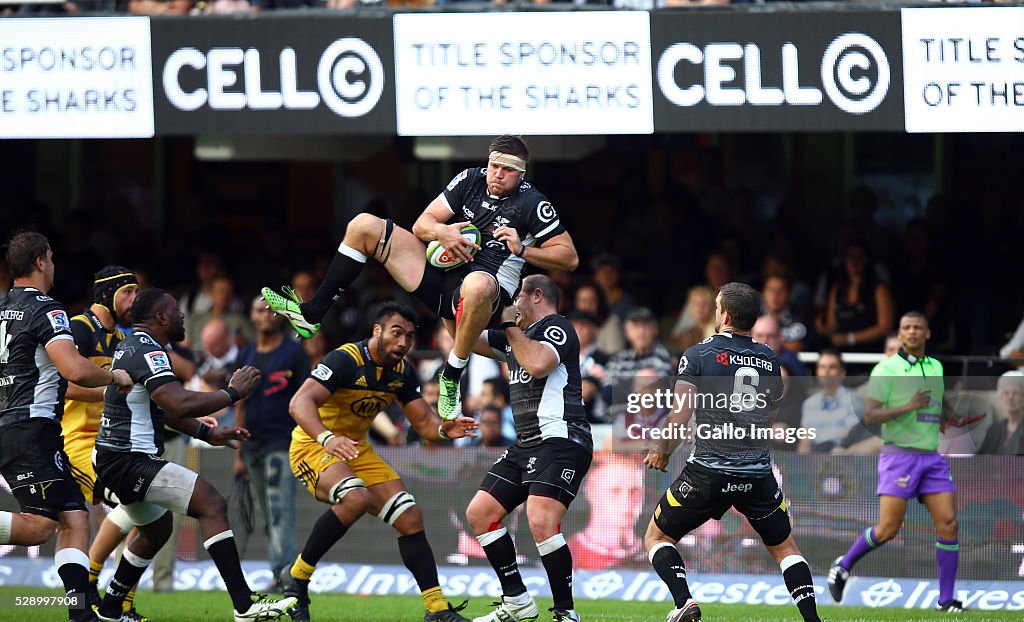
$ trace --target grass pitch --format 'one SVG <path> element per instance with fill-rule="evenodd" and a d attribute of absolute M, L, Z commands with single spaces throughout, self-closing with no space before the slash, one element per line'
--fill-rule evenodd
<path fill-rule="evenodd" d="M 327 594 L 314 596 L 311 612 L 313 622 L 422 622 L 424 609 L 420 598 L 412 596 L 354 596 Z M 161 595 L 142 590 L 137 596 L 137 608 L 155 622 L 211 622 L 232 620 L 230 600 L 226 592 L 187 591 Z M 939 621 L 994 622 L 1021 619 L 1021 612 L 1012 611 L 1000 612 L 974 611 L 953 615 L 928 611 L 855 607 L 821 607 L 822 619 L 831 622 L 926 620 Z M 670 607 L 668 603 L 578 600 L 577 609 L 585 622 L 662 622 Z M 701 607 L 706 622 L 762 622 L 801 621 L 795 607 L 761 605 L 726 605 L 710 603 Z M 15 596 L 58 596 L 61 592 L 53 590 L 5 587 L 0 589 L 0 621 L 53 622 L 66 619 L 66 609 L 55 607 L 14 607 Z M 470 619 L 490 611 L 490 598 L 474 598 L 462 613 Z M 538 599 L 543 614 L 551 604 L 550 599 Z M 537 622 L 547 622 L 550 618 L 542 615 Z"/>

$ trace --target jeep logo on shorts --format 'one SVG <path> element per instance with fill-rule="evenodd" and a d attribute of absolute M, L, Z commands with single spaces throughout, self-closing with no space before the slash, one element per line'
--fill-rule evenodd
<path fill-rule="evenodd" d="M 723 493 L 738 492 L 747 492 L 751 491 L 753 487 L 753 483 L 736 484 L 732 483 L 728 483 L 722 490 Z"/>

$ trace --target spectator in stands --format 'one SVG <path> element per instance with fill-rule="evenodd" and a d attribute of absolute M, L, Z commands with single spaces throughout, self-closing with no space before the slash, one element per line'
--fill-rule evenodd
<path fill-rule="evenodd" d="M 622 283 L 622 264 L 618 258 L 609 254 L 604 254 L 596 257 L 592 265 L 592 277 L 595 283 L 600 287 L 603 292 L 609 308 L 609 312 L 623 321 L 630 310 L 638 305 L 632 296 L 624 290 Z"/>
<path fill-rule="evenodd" d="M 210 14 L 224 14 L 247 13 L 252 12 L 252 7 L 248 0 L 198 0 L 193 14 L 197 13 Z"/>
<path fill-rule="evenodd" d="M 189 387 L 189 390 L 200 390 L 198 383 L 201 378 L 213 372 L 222 372 L 225 376 L 238 367 L 239 347 L 232 337 L 231 330 L 224 321 L 218 318 L 213 318 L 203 328 L 203 334 L 200 340 L 199 363 L 197 367 L 196 374 L 193 378 L 194 385 Z"/>
<path fill-rule="evenodd" d="M 196 280 L 198 285 L 196 289 L 186 291 L 179 299 L 179 306 L 187 317 L 209 311 L 213 305 L 212 289 L 215 279 L 227 274 L 220 255 L 212 251 L 204 251 L 199 256 L 196 266 Z M 230 302 L 229 309 L 235 312 L 242 313 L 245 309 L 244 304 L 240 298 L 233 298 Z"/>
<path fill-rule="evenodd" d="M 501 432 L 504 437 L 515 440 L 516 436 L 514 418 L 512 413 L 509 386 L 502 374 L 483 380 L 478 402 L 478 411 L 488 408 L 498 408 L 502 415 L 502 425 Z"/>
<path fill-rule="evenodd" d="M 591 314 L 597 318 L 600 326 L 596 339 L 597 348 L 609 354 L 621 351 L 626 345 L 622 324 L 618 316 L 609 313 L 606 300 L 602 289 L 593 282 L 585 282 L 578 286 L 574 294 L 574 310 Z"/>
<path fill-rule="evenodd" d="M 840 354 L 837 350 L 829 348 L 821 351 L 816 367 L 816 380 L 821 389 L 807 398 L 802 405 L 801 427 L 807 430 L 815 430 L 815 439 L 800 439 L 797 451 L 803 454 L 814 452 L 829 452 L 836 448 L 841 453 L 856 440 L 851 434 L 862 422 L 864 410 L 864 401 L 859 395 L 845 387 L 843 383 L 846 377 L 846 368 Z"/>
<path fill-rule="evenodd" d="M 659 408 L 652 398 L 645 402 L 642 396 L 649 395 L 654 396 L 657 390 L 670 388 L 668 381 L 653 368 L 643 368 L 638 370 L 632 380 L 631 394 L 639 397 L 633 398 L 635 403 L 617 411 L 613 424 L 613 433 L 606 440 L 605 450 L 640 453 L 650 448 L 650 441 L 635 437 L 643 430 L 647 431 L 661 427 L 670 410 L 663 405 Z M 649 433 L 643 438 L 650 438 Z"/>
<path fill-rule="evenodd" d="M 997 391 L 1000 406 L 1007 416 L 1005 420 L 993 421 L 986 434 L 978 453 L 983 454 L 1018 455 L 1024 455 L 1024 428 L 1021 424 L 1024 419 L 1024 372 L 1017 370 L 1013 370 L 1002 375 L 998 380 Z"/>
<path fill-rule="evenodd" d="M 645 307 L 635 307 L 626 318 L 626 337 L 630 347 L 611 356 L 607 365 L 603 393 L 604 401 L 613 408 L 618 404 L 624 402 L 632 387 L 632 379 L 640 369 L 651 368 L 659 375 L 666 376 L 674 372 L 675 366 L 670 353 L 658 340 L 658 323 L 651 311 Z"/>
<path fill-rule="evenodd" d="M 192 7 L 192 0 L 128 0 L 128 12 L 133 15 L 145 15 L 149 16 L 160 15 L 183 15 L 188 14 Z"/>
<path fill-rule="evenodd" d="M 769 277 L 778 275 L 785 278 L 789 286 L 789 306 L 792 312 L 802 317 L 807 317 L 812 307 L 813 292 L 810 286 L 797 278 L 793 263 L 792 254 L 789 241 L 782 237 L 774 249 L 766 253 L 762 262 L 760 275 L 762 291 Z"/>
<path fill-rule="evenodd" d="M 503 418 L 502 409 L 496 406 L 487 406 L 480 411 L 479 422 L 479 431 L 480 445 L 487 447 L 507 447 L 513 444 L 513 441 L 504 435 L 502 431 Z"/>
<path fill-rule="evenodd" d="M 799 359 L 795 353 L 783 347 L 784 346 L 778 322 L 769 315 L 762 315 L 755 323 L 751 331 L 751 338 L 768 346 L 779 356 L 783 377 L 790 376 L 807 376 L 809 372 L 806 367 Z"/>
<path fill-rule="evenodd" d="M 781 338 L 785 349 L 794 352 L 801 352 L 813 339 L 810 330 L 813 323 L 793 311 L 790 304 L 790 283 L 787 277 L 780 275 L 772 275 L 766 279 L 763 287 L 762 296 L 764 303 L 763 313 L 771 317 L 778 323 Z"/>
<path fill-rule="evenodd" d="M 902 345 L 898 333 L 891 333 L 885 338 L 883 353 L 885 357 L 888 357 L 898 353 Z"/>
<path fill-rule="evenodd" d="M 225 276 L 219 276 L 213 279 L 210 291 L 211 301 L 211 306 L 208 311 L 196 313 L 186 318 L 186 338 L 185 343 L 190 346 L 199 354 L 201 346 L 198 340 L 206 324 L 213 319 L 221 319 L 231 329 L 236 343 L 241 346 L 253 340 L 254 332 L 248 318 L 244 314 L 230 310 L 234 296 L 234 288 L 230 279 Z"/>
<path fill-rule="evenodd" d="M 314 276 L 309 270 L 300 270 L 293 274 L 290 285 L 295 293 L 303 300 L 310 300 L 315 293 L 317 284 Z"/>
<path fill-rule="evenodd" d="M 673 351 L 681 352 L 715 333 L 714 300 L 710 287 L 703 285 L 699 285 L 690 288 L 687 295 L 686 305 L 677 318 L 671 332 L 668 344 Z"/>
<path fill-rule="evenodd" d="M 869 269 L 871 262 L 866 247 L 855 242 L 846 248 L 844 265 L 835 283 L 830 290 L 824 325 L 820 327 L 822 333 L 828 337 L 832 345 L 845 351 L 879 351 L 882 347 L 884 337 L 892 331 L 894 324 L 894 304 L 889 288 L 875 277 L 874 271 Z"/>
<path fill-rule="evenodd" d="M 935 350 L 948 340 L 950 322 L 946 300 L 947 289 L 946 276 L 949 272 L 945 266 L 941 265 L 932 250 L 933 246 L 927 223 L 924 219 L 915 219 L 907 224 L 901 250 L 903 256 L 898 259 L 893 275 L 893 291 L 897 309 L 903 311 L 914 309 L 921 309 L 926 316 L 933 335 L 932 340 L 936 343 Z"/>
<path fill-rule="evenodd" d="M 248 441 L 241 444 L 236 455 L 234 474 L 248 479 L 258 509 L 263 517 L 269 537 L 269 559 L 275 583 L 282 569 L 291 564 L 295 556 L 295 501 L 296 481 L 291 471 L 289 449 L 295 421 L 289 413 L 289 401 L 309 375 L 309 361 L 302 347 L 284 334 L 286 322 L 267 307 L 260 295 L 251 302 L 250 318 L 258 337 L 238 354 L 238 366 L 252 365 L 262 372 L 262 380 L 247 398 L 236 405 L 235 425 L 246 428 L 251 435 Z M 237 543 L 240 553 L 244 556 L 248 535 L 240 531 Z"/>
<path fill-rule="evenodd" d="M 572 311 L 567 316 L 576 331 L 580 344 L 580 370 L 582 381 L 583 400 L 588 419 L 591 423 L 604 422 L 606 406 L 601 398 L 600 389 L 605 376 L 605 367 L 609 359 L 608 355 L 597 347 L 596 340 L 599 323 L 597 317 L 584 311 Z"/>
<path fill-rule="evenodd" d="M 808 375 L 808 370 L 795 353 L 784 348 L 777 321 L 767 315 L 758 318 L 751 330 L 751 338 L 768 346 L 779 356 L 785 399 L 773 427 L 779 429 L 799 426 L 801 415 L 800 406 L 807 391 L 807 383 L 803 378 Z M 797 449 L 792 443 L 776 442 L 772 446 L 781 451 L 793 451 Z"/>
<path fill-rule="evenodd" d="M 706 285 L 711 288 L 712 300 L 716 299 L 719 292 L 722 286 L 734 280 L 736 269 L 731 260 L 728 254 L 722 251 L 715 251 L 708 255 L 705 266 Z"/>

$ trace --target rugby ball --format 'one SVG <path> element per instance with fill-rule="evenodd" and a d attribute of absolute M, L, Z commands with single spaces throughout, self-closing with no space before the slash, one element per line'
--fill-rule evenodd
<path fill-rule="evenodd" d="M 465 263 L 463 259 L 445 249 L 436 239 L 428 244 L 426 252 L 426 258 L 429 264 L 435 267 L 443 269 L 448 269 L 456 267 Z M 471 243 L 479 245 L 483 236 L 475 225 L 467 224 L 460 229 L 460 232 L 465 239 Z M 477 251 L 475 247 L 469 247 L 469 253 L 474 256 Z"/>

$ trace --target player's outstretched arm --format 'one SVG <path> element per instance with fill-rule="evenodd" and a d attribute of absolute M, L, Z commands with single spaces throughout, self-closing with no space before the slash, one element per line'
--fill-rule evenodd
<path fill-rule="evenodd" d="M 98 366 L 87 358 L 82 357 L 71 339 L 57 339 L 49 343 L 45 348 L 48 355 L 62 377 L 74 384 L 88 388 L 116 385 L 121 388 L 131 388 L 134 384 L 126 371 L 122 370 L 108 370 Z"/>
<path fill-rule="evenodd" d="M 406 417 L 420 436 L 429 440 L 437 442 L 462 437 L 473 437 L 477 436 L 474 430 L 478 429 L 478 424 L 473 418 L 464 416 L 450 421 L 442 421 L 433 408 L 428 405 L 422 398 L 413 400 L 404 405 L 403 412 Z M 444 430 L 444 437 L 439 433 Z"/>
<path fill-rule="evenodd" d="M 246 429 L 236 426 L 219 426 L 216 420 L 208 417 L 200 418 L 168 418 L 165 422 L 166 426 L 192 437 L 200 439 L 213 446 L 230 446 L 237 449 L 238 443 L 250 439 L 250 434 Z"/>
<path fill-rule="evenodd" d="M 185 389 L 180 382 L 176 381 L 162 385 L 151 393 L 151 397 L 165 412 L 169 418 L 193 418 L 205 416 L 227 407 L 250 394 L 260 381 L 262 372 L 251 366 L 244 366 L 233 374 L 228 388 L 211 392 L 196 392 Z"/>

